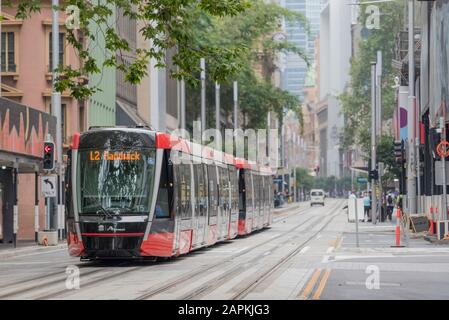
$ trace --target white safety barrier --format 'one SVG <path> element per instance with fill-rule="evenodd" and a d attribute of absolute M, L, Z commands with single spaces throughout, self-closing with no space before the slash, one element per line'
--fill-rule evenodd
<path fill-rule="evenodd" d="M 351 222 L 355 222 L 355 206 L 354 199 L 348 199 L 348 221 Z M 364 218 L 364 212 L 363 199 L 359 198 L 357 200 L 357 211 L 358 219 L 361 220 Z"/>

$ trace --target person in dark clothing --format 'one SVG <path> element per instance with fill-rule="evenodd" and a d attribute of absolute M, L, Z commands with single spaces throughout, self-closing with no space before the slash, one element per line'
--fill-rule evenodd
<path fill-rule="evenodd" d="M 393 197 L 391 194 L 388 194 L 387 197 L 387 219 L 390 221 L 392 221 L 392 214 L 394 206 L 394 202 Z"/>

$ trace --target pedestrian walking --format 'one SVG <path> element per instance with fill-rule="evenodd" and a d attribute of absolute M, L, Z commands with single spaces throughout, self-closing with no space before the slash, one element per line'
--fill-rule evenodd
<path fill-rule="evenodd" d="M 392 219 L 392 215 L 394 206 L 394 199 L 392 194 L 390 192 L 387 196 L 387 218 L 391 223 Z"/>
<path fill-rule="evenodd" d="M 371 204 L 371 200 L 368 193 L 365 193 L 365 195 L 363 199 L 364 209 L 364 216 L 365 222 L 370 222 L 371 220 L 370 216 Z"/>

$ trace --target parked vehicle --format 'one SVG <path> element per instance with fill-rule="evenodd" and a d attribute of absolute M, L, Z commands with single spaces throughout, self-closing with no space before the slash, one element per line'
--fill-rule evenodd
<path fill-rule="evenodd" d="M 321 204 L 323 207 L 325 204 L 325 194 L 324 190 L 320 189 L 312 189 L 310 193 L 311 201 L 311 206 L 315 205 L 316 204 Z"/>

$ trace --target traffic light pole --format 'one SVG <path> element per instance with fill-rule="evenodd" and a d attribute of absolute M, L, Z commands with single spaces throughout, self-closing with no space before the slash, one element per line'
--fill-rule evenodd
<path fill-rule="evenodd" d="M 372 77 L 371 84 L 372 85 L 371 92 L 372 117 L 371 134 L 371 170 L 376 170 L 376 119 L 377 115 L 376 108 L 376 63 L 372 61 L 371 66 L 371 73 Z M 371 204 L 372 219 L 372 223 L 376 225 L 377 215 L 377 204 L 376 183 L 374 178 L 371 181 L 372 206 Z"/>
<path fill-rule="evenodd" d="M 409 89 L 407 120 L 408 126 L 408 147 L 407 170 L 407 194 L 408 202 L 406 214 L 416 214 L 416 181 L 415 140 L 415 104 L 414 87 L 415 83 L 414 52 L 414 0 L 409 0 L 408 5 L 408 11 L 409 27 L 408 33 L 409 77 L 408 81 Z"/>
<path fill-rule="evenodd" d="M 447 191 L 446 170 L 446 162 L 445 157 L 441 157 L 443 174 L 443 210 L 441 210 L 439 220 L 446 220 L 447 218 Z M 446 129 L 445 122 L 446 118 L 443 110 L 443 115 L 440 119 L 441 139 L 442 141 L 446 141 Z"/>
<path fill-rule="evenodd" d="M 59 65 L 59 13 L 58 8 L 59 4 L 59 0 L 52 0 L 52 68 L 53 72 L 52 83 L 52 115 L 56 117 L 56 137 L 57 165 L 56 170 L 58 177 L 58 192 L 56 212 L 54 212 L 56 228 L 57 228 L 60 240 L 62 238 L 63 222 L 63 206 L 62 202 L 63 198 L 63 179 L 62 140 L 61 108 L 61 96 L 60 92 L 57 92 L 55 86 L 58 75 L 57 69 Z"/>

